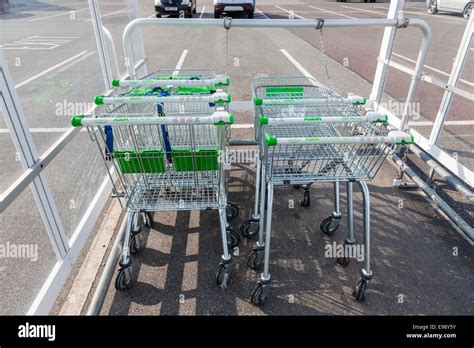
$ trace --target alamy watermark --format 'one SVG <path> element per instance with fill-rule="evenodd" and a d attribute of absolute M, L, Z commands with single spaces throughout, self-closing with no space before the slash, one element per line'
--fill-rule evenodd
<path fill-rule="evenodd" d="M 219 163 L 236 164 L 253 164 L 256 162 L 256 158 L 258 151 L 256 150 L 229 150 L 227 149 L 223 151 L 219 151 L 218 159 Z"/>
<path fill-rule="evenodd" d="M 332 244 L 325 244 L 325 257 L 330 258 L 344 258 L 342 257 L 350 258 L 354 258 L 358 261 L 364 261 L 364 244 L 339 244 L 334 241 Z"/>
<path fill-rule="evenodd" d="M 15 258 L 28 259 L 32 262 L 38 262 L 38 244 L 18 244 L 7 242 L 4 244 L 0 244 L 0 259 L 5 258 Z"/>

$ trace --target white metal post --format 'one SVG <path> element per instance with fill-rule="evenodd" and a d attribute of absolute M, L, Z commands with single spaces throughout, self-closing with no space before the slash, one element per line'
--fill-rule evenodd
<path fill-rule="evenodd" d="M 34 143 L 24 114 L 2 51 L 0 49 L 0 102 L 2 111 L 16 150 L 19 155 L 23 169 L 27 170 L 35 165 L 39 158 L 36 148 Z M 57 257 L 60 261 L 64 258 L 69 248 L 68 241 L 58 212 L 44 174 L 40 173 L 32 182 L 30 186 L 41 216 Z"/>
<path fill-rule="evenodd" d="M 382 87 L 383 80 L 386 75 L 389 67 L 383 62 L 388 58 L 389 51 L 393 41 L 395 37 L 395 27 L 386 27 L 384 31 L 383 39 L 381 44 L 376 71 L 374 77 L 373 85 L 370 97 L 370 100 L 376 101 L 377 105 L 380 101 L 383 93 Z M 387 15 L 387 19 L 395 19 L 399 17 L 404 6 L 404 0 L 391 0 L 389 10 Z"/>
<path fill-rule="evenodd" d="M 91 13 L 93 26 L 99 53 L 99 56 L 102 69 L 105 87 L 105 91 L 106 90 L 110 89 L 112 85 L 113 74 L 110 62 L 108 50 L 107 45 L 105 40 L 106 38 L 103 31 L 103 27 L 101 19 L 101 15 L 99 7 L 97 0 L 89 0 L 89 5 Z"/>
<path fill-rule="evenodd" d="M 143 65 L 138 69 L 135 68 L 136 76 L 131 78 L 140 78 L 148 75 L 148 71 L 146 61 L 146 56 L 142 30 L 140 29 L 133 35 L 133 47 L 135 51 L 135 57 L 137 57 L 137 61 L 141 59 L 145 61 Z M 127 0 L 127 7 L 130 12 L 130 18 L 135 19 L 140 18 L 139 12 L 138 1 L 136 0 Z M 125 64 L 132 64 L 126 61 Z"/>
<path fill-rule="evenodd" d="M 457 54 L 453 63 L 453 67 L 447 83 L 437 115 L 430 135 L 429 142 L 430 145 L 438 143 L 439 136 L 449 111 L 454 95 L 453 87 L 455 88 L 460 78 L 463 68 L 468 56 L 470 47 L 473 42 L 474 28 L 474 15 L 471 15 L 467 23 Z"/>

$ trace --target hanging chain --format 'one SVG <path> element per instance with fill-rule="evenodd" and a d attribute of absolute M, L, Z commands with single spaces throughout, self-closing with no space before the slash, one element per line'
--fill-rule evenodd
<path fill-rule="evenodd" d="M 228 62 L 229 58 L 229 30 L 231 26 L 232 17 L 224 17 L 224 26 L 226 30 L 225 33 L 225 76 L 229 76 L 228 74 L 229 66 Z"/>
<path fill-rule="evenodd" d="M 324 23 L 324 19 L 322 18 L 318 18 L 318 23 L 316 27 L 317 31 L 319 28 L 320 32 L 320 41 L 322 60 L 326 75 L 327 79 L 329 82 L 330 88 L 337 93 L 343 96 L 343 92 L 336 88 L 334 84 L 330 75 L 327 63 L 325 49 L 323 30 Z"/>

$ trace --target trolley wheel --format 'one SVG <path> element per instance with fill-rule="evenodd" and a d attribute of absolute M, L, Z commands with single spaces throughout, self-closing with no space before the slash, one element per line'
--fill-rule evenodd
<path fill-rule="evenodd" d="M 336 260 L 337 263 L 342 266 L 345 267 L 349 264 L 349 260 L 351 260 L 347 257 L 346 256 L 342 257 L 338 257 Z"/>
<path fill-rule="evenodd" d="M 229 271 L 228 269 L 228 265 L 221 263 L 217 272 L 216 277 L 216 284 L 222 289 L 224 289 L 228 287 L 228 281 L 230 277 Z"/>
<path fill-rule="evenodd" d="M 234 248 L 238 246 L 240 242 L 240 236 L 237 232 L 236 233 L 232 227 L 229 227 L 227 230 L 227 241 L 228 245 L 230 248 Z"/>
<path fill-rule="evenodd" d="M 247 260 L 247 266 L 252 269 L 254 270 L 258 269 L 261 264 L 263 260 L 264 256 L 263 250 L 261 250 L 253 249 L 249 256 Z"/>
<path fill-rule="evenodd" d="M 150 227 L 152 226 L 154 221 L 153 217 L 153 213 L 149 212 L 145 212 L 144 216 L 145 220 L 145 225 L 146 227 Z"/>
<path fill-rule="evenodd" d="M 259 232 L 259 220 L 250 219 L 246 221 L 240 226 L 240 230 L 243 236 L 247 238 L 251 238 Z"/>
<path fill-rule="evenodd" d="M 310 195 L 310 191 L 309 190 L 305 190 L 304 192 L 303 199 L 301 202 L 301 205 L 304 207 L 309 207 L 311 203 Z"/>
<path fill-rule="evenodd" d="M 265 303 L 268 293 L 268 285 L 263 284 L 259 281 L 253 290 L 251 296 L 251 303 L 257 306 L 261 306 Z"/>
<path fill-rule="evenodd" d="M 230 220 L 236 218 L 239 214 L 239 208 L 237 204 L 230 202 L 228 202 L 226 209 L 226 215 L 228 220 Z"/>
<path fill-rule="evenodd" d="M 320 225 L 320 230 L 324 233 L 330 236 L 334 234 L 334 233 L 339 227 L 340 223 L 340 219 L 334 219 L 334 217 L 332 216 L 328 216 L 330 217 L 325 218 Z M 335 223 L 334 227 L 333 225 L 333 220 L 337 220 Z"/>
<path fill-rule="evenodd" d="M 123 291 L 129 288 L 130 282 L 130 277 L 128 273 L 127 269 L 120 269 L 115 281 L 115 286 L 116 290 Z"/>
<path fill-rule="evenodd" d="M 360 279 L 358 283 L 355 287 L 353 291 L 353 295 L 357 301 L 362 302 L 365 300 L 366 296 L 367 289 L 368 285 L 368 281 L 364 279 Z"/>
<path fill-rule="evenodd" d="M 141 242 L 139 234 L 134 234 L 130 237 L 129 246 L 130 254 L 133 254 L 131 255 L 138 253 L 141 248 Z"/>

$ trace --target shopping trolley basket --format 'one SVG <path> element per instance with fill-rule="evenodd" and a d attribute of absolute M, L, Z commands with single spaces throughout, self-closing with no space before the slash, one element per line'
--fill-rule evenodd
<path fill-rule="evenodd" d="M 111 127 L 114 133 L 113 141 L 112 162 L 104 158 L 111 177 L 117 174 L 118 180 L 113 180 L 115 191 L 123 190 L 126 200 L 125 209 L 130 213 L 127 228 L 130 232 L 125 235 L 119 273 L 116 279 L 116 289 L 123 290 L 129 286 L 131 279 L 131 254 L 135 253 L 140 246 L 137 223 L 139 213 L 145 213 L 170 210 L 204 210 L 215 209 L 219 210 L 220 222 L 223 246 L 223 253 L 217 276 L 217 285 L 226 288 L 229 275 L 228 265 L 232 259 L 228 249 L 229 240 L 225 210 L 227 202 L 224 180 L 224 168 L 220 156 L 225 150 L 225 126 L 233 123 L 233 116 L 225 111 L 217 111 L 211 114 L 174 114 L 160 115 L 156 112 L 139 116 L 135 114 L 128 115 L 123 113 L 104 113 L 93 116 L 77 116 L 72 119 L 72 125 L 88 127 L 92 137 L 98 144 L 100 149 L 107 145 L 105 127 Z M 161 128 L 162 124 L 168 127 L 169 141 L 172 147 L 170 160 L 165 156 L 166 146 Z"/>
<path fill-rule="evenodd" d="M 366 183 L 374 177 L 394 144 L 405 144 L 414 142 L 412 136 L 400 131 L 389 131 L 384 121 L 384 116 L 376 113 L 360 116 L 347 116 L 275 118 L 260 117 L 261 131 L 264 135 L 263 139 L 261 201 L 267 196 L 267 210 L 264 224 L 265 234 L 261 230 L 256 250 L 250 255 L 248 263 L 256 265 L 262 258 L 264 267 L 259 280 L 252 293 L 251 300 L 253 304 L 260 305 L 265 301 L 270 283 L 269 264 L 273 194 L 274 185 L 293 184 L 308 182 L 346 181 L 350 190 L 347 200 L 352 202 L 352 182 L 358 182 L 362 189 L 364 205 L 364 264 L 361 272 L 362 278 L 355 287 L 354 295 L 359 302 L 365 299 L 368 284 L 372 277 L 370 265 L 370 204 L 369 191 Z M 353 233 L 348 238 L 347 242 L 354 243 Z"/>
<path fill-rule="evenodd" d="M 260 157 L 263 151 L 263 138 L 260 132 L 260 116 L 267 118 L 291 119 L 297 117 L 309 117 L 358 116 L 365 111 L 360 107 L 366 103 L 366 99 L 356 95 L 351 95 L 343 97 L 332 91 L 315 80 L 307 77 L 260 77 L 252 80 L 252 92 L 254 105 L 255 137 L 259 145 Z M 251 217 L 240 226 L 240 231 L 244 236 L 249 237 L 256 235 L 261 228 L 259 209 L 259 200 L 261 157 L 256 159 L 257 165 L 254 211 Z M 334 209 L 331 215 L 321 223 L 321 229 L 324 233 L 331 234 L 338 228 L 341 217 L 339 199 L 339 183 L 334 181 Z M 304 191 L 301 206 L 310 207 L 310 195 L 309 188 L 312 182 L 303 182 L 293 185 L 297 189 L 302 187 Z"/>

